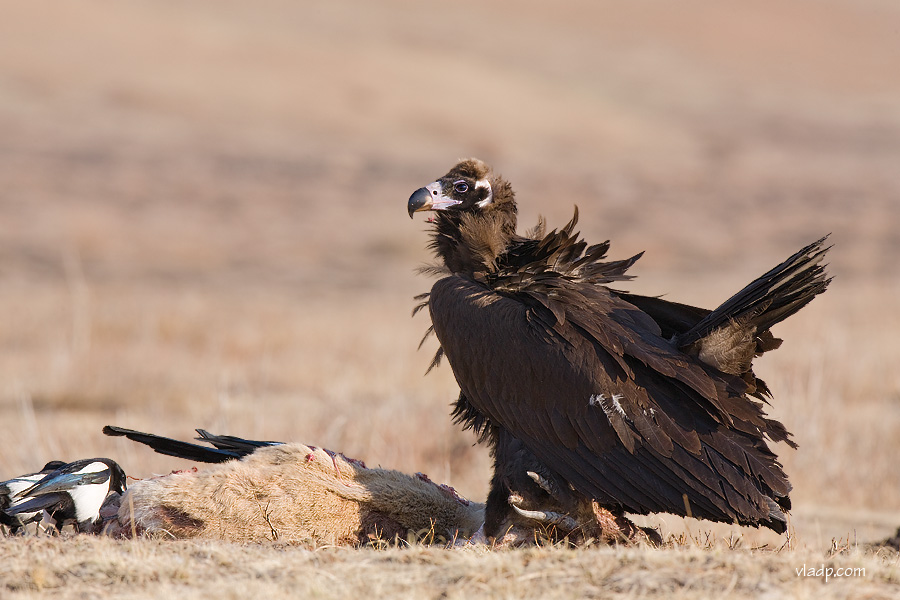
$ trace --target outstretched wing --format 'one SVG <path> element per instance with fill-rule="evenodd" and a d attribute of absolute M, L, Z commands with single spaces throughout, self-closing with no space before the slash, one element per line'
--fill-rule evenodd
<path fill-rule="evenodd" d="M 786 438 L 783 426 L 765 418 L 760 403 L 746 396 L 747 384 L 739 377 L 723 374 L 687 355 L 665 340 L 657 323 L 644 312 L 606 288 L 587 281 L 546 273 L 518 291 L 497 292 L 467 276 L 453 275 L 436 282 L 428 299 L 434 328 L 463 393 L 477 410 L 524 442 L 538 458 L 584 494 L 605 505 L 636 513 L 663 512 L 784 529 L 784 516 L 777 503 L 786 506 L 790 486 L 774 454 L 767 448 L 764 433 L 779 441 Z"/>

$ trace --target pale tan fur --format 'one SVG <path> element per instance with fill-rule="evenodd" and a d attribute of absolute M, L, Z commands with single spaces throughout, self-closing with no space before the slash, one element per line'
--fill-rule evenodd
<path fill-rule="evenodd" d="M 250 456 L 200 470 L 183 471 L 132 483 L 123 496 L 111 496 L 100 513 L 104 523 L 97 529 L 110 536 L 161 535 L 178 539 L 197 538 L 241 542 L 283 541 L 333 545 L 358 545 L 376 541 L 410 540 L 443 543 L 469 538 L 483 523 L 483 505 L 460 498 L 451 488 L 435 484 L 422 475 L 411 476 L 391 469 L 367 468 L 338 454 L 297 443 L 260 448 Z M 501 529 L 505 533 L 492 542 L 502 546 L 527 545 L 566 538 L 575 545 L 589 539 L 610 543 L 655 540 L 651 532 L 642 531 L 620 515 L 614 515 L 592 503 L 577 508 L 571 516 L 577 524 L 573 530 L 564 530 L 514 515 Z"/>
<path fill-rule="evenodd" d="M 353 545 L 377 538 L 389 540 L 432 531 L 437 540 L 471 535 L 483 521 L 483 506 L 460 498 L 449 488 L 392 470 L 365 467 L 359 462 L 300 444 L 284 444 L 260 449 L 242 460 L 229 462 L 198 471 L 186 471 L 133 483 L 119 500 L 117 512 L 106 510 L 108 518 L 104 528 L 107 534 L 127 537 L 136 533 L 164 533 L 176 538 L 201 538 L 237 541 L 278 541 Z"/>

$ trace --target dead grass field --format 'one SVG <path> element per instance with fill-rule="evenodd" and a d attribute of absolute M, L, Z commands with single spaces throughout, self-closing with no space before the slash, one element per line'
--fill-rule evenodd
<path fill-rule="evenodd" d="M 787 342 L 757 367 L 776 394 L 772 412 L 794 431 L 800 450 L 779 449 L 795 487 L 791 552 L 748 551 L 781 548 L 785 540 L 773 534 L 664 517 L 657 519 L 668 534 L 741 538 L 739 551 L 720 541 L 712 550 L 544 549 L 489 554 L 428 549 L 365 551 L 144 541 L 0 539 L 0 596 L 140 597 L 355 596 L 361 592 L 396 597 L 591 597 L 889 597 L 900 593 L 897 556 L 866 551 L 863 543 L 884 538 L 900 525 L 900 84 L 900 7 L 884 0 L 792 0 L 753 2 L 538 3 L 460 2 L 442 6 L 405 2 L 174 2 L 3 4 L 0 50 L 0 476 L 14 475 L 54 459 L 112 456 L 135 478 L 189 466 L 99 433 L 107 422 L 184 438 L 194 427 L 262 439 L 293 440 L 333 448 L 372 464 L 427 474 L 478 500 L 487 493 L 487 453 L 449 423 L 448 406 L 457 391 L 448 367 L 423 377 L 434 346 L 415 351 L 428 319 L 409 318 L 414 296 L 431 284 L 413 271 L 428 259 L 423 223 L 406 218 L 405 198 L 462 156 L 476 155 L 495 165 L 517 188 L 524 225 L 543 214 L 555 226 L 579 204 L 585 237 L 612 240 L 615 257 L 647 250 L 628 289 L 711 307 L 808 241 L 832 231 L 831 290 L 776 331 Z M 803 562 L 824 562 L 868 567 L 866 577 L 826 582 L 793 573 Z M 834 538 L 851 553 L 826 558 Z"/>
<path fill-rule="evenodd" d="M 475 549 L 449 551 L 425 547 L 382 550 L 354 550 L 343 548 L 316 548 L 145 540 L 120 542 L 84 536 L 61 544 L 48 539 L 0 540 L 0 550 L 25 551 L 35 562 L 13 561 L 0 567 L 9 597 L 17 598 L 44 593 L 55 598 L 279 598 L 365 597 L 384 598 L 588 598 L 815 598 L 825 600 L 844 598 L 893 598 L 900 581 L 895 557 L 855 551 L 826 559 L 820 552 L 800 551 L 778 553 L 722 548 L 703 549 L 693 546 L 664 551 L 634 548 L 591 547 L 578 550 L 535 548 L 515 551 Z M 851 569 L 852 575 L 831 578 L 797 576 L 796 569 Z"/>

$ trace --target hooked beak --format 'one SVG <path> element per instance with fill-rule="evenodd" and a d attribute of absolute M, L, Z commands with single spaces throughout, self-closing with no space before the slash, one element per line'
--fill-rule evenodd
<path fill-rule="evenodd" d="M 462 203 L 460 201 L 445 197 L 442 192 L 442 187 L 440 182 L 433 182 L 427 186 L 417 189 L 410 197 L 408 203 L 408 212 L 411 219 L 415 212 L 426 211 L 434 211 L 445 210 L 450 207 Z"/>

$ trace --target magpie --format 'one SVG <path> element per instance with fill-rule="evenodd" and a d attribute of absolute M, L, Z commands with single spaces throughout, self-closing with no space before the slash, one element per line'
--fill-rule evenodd
<path fill-rule="evenodd" d="M 23 531 L 26 525 L 41 520 L 44 511 L 38 510 L 31 513 L 20 513 L 13 517 L 8 516 L 4 511 L 20 503 L 22 499 L 13 499 L 18 493 L 30 487 L 50 473 L 66 465 L 63 461 L 54 460 L 49 462 L 38 472 L 21 475 L 0 483 L 0 523 L 8 528 L 12 534 L 17 534 Z"/>
<path fill-rule="evenodd" d="M 123 493 L 126 488 L 125 473 L 117 463 L 107 457 L 78 460 L 61 466 L 11 496 L 11 505 L 2 511 L 5 516 L 14 519 L 21 515 L 33 515 L 42 511 L 55 526 L 58 531 L 71 523 L 78 532 L 90 532 L 99 520 L 99 509 L 110 493 Z"/>

